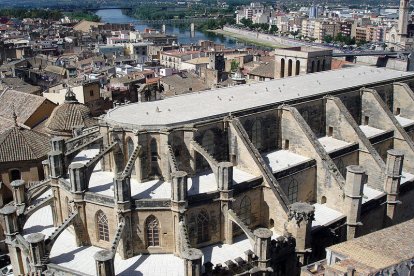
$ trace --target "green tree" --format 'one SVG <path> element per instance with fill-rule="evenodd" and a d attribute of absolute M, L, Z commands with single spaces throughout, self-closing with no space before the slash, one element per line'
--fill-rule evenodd
<path fill-rule="evenodd" d="M 278 32 L 278 27 L 275 25 L 271 25 L 270 29 L 270 33 L 275 34 Z"/>
<path fill-rule="evenodd" d="M 323 41 L 327 43 L 332 43 L 333 41 L 333 37 L 330 35 L 326 35 L 323 37 Z"/>
<path fill-rule="evenodd" d="M 243 18 L 240 20 L 241 25 L 242 24 L 246 27 L 252 27 L 253 25 L 253 21 L 251 19 Z"/>
<path fill-rule="evenodd" d="M 299 31 L 297 30 L 298 31 L 293 31 L 289 33 L 295 38 L 299 35 Z"/>
<path fill-rule="evenodd" d="M 238 70 L 239 68 L 239 62 L 235 61 L 237 60 L 232 60 L 231 65 L 231 71 L 234 72 Z"/>

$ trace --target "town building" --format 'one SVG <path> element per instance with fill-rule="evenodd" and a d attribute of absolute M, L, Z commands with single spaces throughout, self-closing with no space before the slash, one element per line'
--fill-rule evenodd
<path fill-rule="evenodd" d="M 332 55 L 333 51 L 331 50 L 317 48 L 303 47 L 294 47 L 290 48 L 283 48 L 275 50 L 275 78 L 281 78 L 293 76 L 324 71 L 331 70 L 332 59 Z"/>
<path fill-rule="evenodd" d="M 301 273 L 302 276 L 320 275 L 332 276 L 355 275 L 411 275 L 414 273 L 414 243 L 412 240 L 414 229 L 414 219 L 375 232 L 358 238 L 335 245 L 327 248 L 327 256 L 325 260 L 303 267 Z"/>

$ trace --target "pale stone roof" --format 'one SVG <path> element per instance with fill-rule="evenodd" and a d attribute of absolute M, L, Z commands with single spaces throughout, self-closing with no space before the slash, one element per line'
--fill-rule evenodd
<path fill-rule="evenodd" d="M 106 121 L 111 124 L 118 124 L 126 127 L 137 128 L 141 127 L 157 129 L 167 126 L 180 125 L 193 122 L 202 119 L 222 116 L 239 111 L 268 105 L 281 104 L 292 100 L 316 96 L 321 96 L 331 93 L 336 90 L 348 89 L 353 87 L 358 88 L 382 81 L 397 81 L 404 77 L 414 76 L 413 72 L 404 72 L 383 68 L 375 68 L 362 66 L 338 70 L 328 71 L 259 83 L 205 91 L 201 93 L 191 93 L 175 97 L 171 97 L 161 101 L 138 103 L 118 107 L 109 111 L 105 117 Z"/>
<path fill-rule="evenodd" d="M 361 237 L 332 246 L 327 249 L 344 257 L 353 262 L 354 268 L 358 270 L 359 267 L 366 268 L 370 268 L 376 270 L 384 269 L 401 263 L 407 260 L 414 258 L 414 219 L 413 219 L 406 222 L 371 233 Z M 342 266 L 347 262 L 338 262 L 335 266 Z"/>

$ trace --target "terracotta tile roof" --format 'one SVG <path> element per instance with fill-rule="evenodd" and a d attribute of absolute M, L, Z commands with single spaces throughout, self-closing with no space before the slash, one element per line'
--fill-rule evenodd
<path fill-rule="evenodd" d="M 82 126 L 85 127 L 90 127 L 94 125 L 95 121 L 92 117 L 89 109 L 87 106 L 77 102 L 66 102 L 59 106 L 54 109 L 51 115 L 45 124 L 45 130 L 49 133 L 55 135 L 67 134 L 71 134 L 74 127 Z"/>
<path fill-rule="evenodd" d="M 12 119 L 13 109 L 16 113 L 19 123 L 25 124 L 28 119 L 33 115 L 44 102 L 48 101 L 46 98 L 39 96 L 22 92 L 12 90 L 8 90 L 5 92 L 0 92 L 0 116 L 7 118 Z"/>
<path fill-rule="evenodd" d="M 95 28 L 99 26 L 99 25 L 103 25 L 103 23 L 92 22 L 90 21 L 82 20 L 73 27 L 74 30 L 76 31 L 80 31 L 86 33 L 90 31 L 91 29 L 91 28 L 95 27 Z"/>
<path fill-rule="evenodd" d="M 49 150 L 49 139 L 47 135 L 32 130 L 26 129 L 18 126 L 14 126 L 0 133 L 0 163 L 5 162 L 14 162 L 19 161 L 34 160 L 44 158 Z"/>
<path fill-rule="evenodd" d="M 346 266 L 350 259 L 354 264 L 354 268 L 358 270 L 358 268 L 379 270 L 402 263 L 404 261 L 414 258 L 414 219 L 413 219 L 406 222 L 371 233 L 361 237 L 332 246 L 328 248 L 331 251 L 345 257 L 348 261 L 340 262 L 334 265 L 337 267 Z"/>
<path fill-rule="evenodd" d="M 275 63 L 274 61 L 270 61 L 270 62 L 263 63 L 261 64 L 257 67 L 252 70 L 251 70 L 249 74 L 257 76 L 269 78 L 274 79 L 275 73 Z"/>
<path fill-rule="evenodd" d="M 64 68 L 59 66 L 49 65 L 44 69 L 45 72 L 49 72 L 52 73 L 59 75 L 63 75 L 61 76 L 65 75 L 67 70 Z"/>

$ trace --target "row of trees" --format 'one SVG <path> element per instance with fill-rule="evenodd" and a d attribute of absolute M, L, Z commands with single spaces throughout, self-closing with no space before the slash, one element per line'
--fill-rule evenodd
<path fill-rule="evenodd" d="M 268 32 L 273 34 L 277 33 L 278 29 L 277 26 L 273 25 L 269 25 L 268 23 L 253 23 L 252 19 L 242 18 L 240 21 L 241 24 L 246 27 L 255 30 Z"/>
<path fill-rule="evenodd" d="M 69 18 L 77 20 L 84 20 L 96 22 L 100 22 L 101 18 L 97 15 L 96 14 L 89 11 L 75 11 L 73 12 L 65 13 Z"/>
<path fill-rule="evenodd" d="M 223 28 L 223 26 L 228 24 L 232 25 L 236 23 L 236 21 L 234 18 L 230 17 L 225 17 L 223 18 L 215 19 L 211 19 L 205 22 L 198 26 L 198 29 L 205 31 L 208 30 L 214 30 Z"/>
<path fill-rule="evenodd" d="M 58 20 L 64 17 L 65 15 L 72 19 L 79 20 L 85 20 L 98 22 L 100 21 L 100 17 L 93 13 L 89 11 L 76 11 L 63 13 L 59 10 L 49 9 L 32 9 L 14 8 L 9 9 L 0 9 L 0 18 L 1 16 L 0 22 L 5 23 L 10 18 L 16 18 L 20 19 L 29 18 L 38 18 L 45 19 Z"/>
<path fill-rule="evenodd" d="M 339 43 L 347 45 L 356 45 L 360 46 L 365 44 L 368 42 L 364 40 L 356 41 L 355 37 L 352 37 L 341 34 L 343 33 L 338 33 L 337 36 L 333 37 L 334 36 L 328 35 L 324 36 L 323 41 L 327 43 L 331 43 L 336 42 L 334 43 Z"/>
<path fill-rule="evenodd" d="M 11 9 L 1 9 L 0 12 L 0 17 L 15 18 L 21 19 L 26 18 L 36 18 L 47 19 L 58 20 L 63 17 L 63 16 L 62 12 L 58 10 L 44 9 L 27 9 L 17 8 L 13 8 Z"/>

